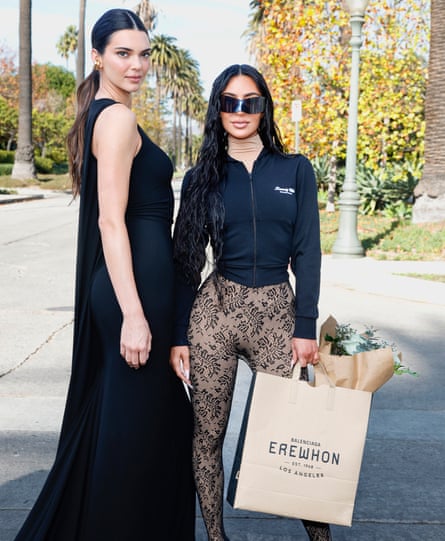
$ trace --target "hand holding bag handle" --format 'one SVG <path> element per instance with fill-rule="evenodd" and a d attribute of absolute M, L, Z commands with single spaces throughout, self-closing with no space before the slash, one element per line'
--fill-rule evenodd
<path fill-rule="evenodd" d="M 295 383 L 290 386 L 289 403 L 295 404 L 297 400 L 298 390 L 298 381 L 306 382 L 313 387 L 309 382 L 310 380 L 308 366 L 299 366 L 299 369 L 295 364 L 292 375 L 292 382 Z M 336 386 L 329 376 L 323 362 L 320 360 L 314 367 L 314 371 L 319 374 L 322 374 L 323 379 L 323 383 L 329 385 L 329 390 L 327 394 L 326 409 L 332 411 L 335 406 L 335 398 Z"/>

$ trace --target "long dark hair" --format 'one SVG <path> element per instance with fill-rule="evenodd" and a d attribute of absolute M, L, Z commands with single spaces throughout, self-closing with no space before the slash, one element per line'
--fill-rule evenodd
<path fill-rule="evenodd" d="M 197 286 L 201 280 L 201 273 L 206 261 L 206 246 L 209 236 L 213 252 L 214 263 L 216 267 L 222 252 L 222 231 L 224 219 L 224 209 L 219 187 L 223 179 L 227 154 L 227 136 L 223 127 L 220 115 L 220 97 L 232 77 L 242 75 L 248 76 L 255 82 L 261 95 L 266 98 L 265 110 L 260 122 L 258 132 L 265 148 L 274 153 L 284 153 L 284 148 L 273 115 L 273 101 L 264 77 L 253 66 L 236 64 L 228 67 L 216 78 L 213 84 L 206 115 L 203 139 L 195 166 L 190 170 L 187 189 L 183 191 L 180 209 L 176 221 L 174 236 L 174 253 L 175 263 L 181 270 L 185 277 L 186 281 Z"/>
<path fill-rule="evenodd" d="M 97 69 L 93 68 L 93 70 L 79 86 L 77 90 L 77 111 L 75 120 L 67 136 L 67 141 L 70 172 L 72 179 L 72 188 L 74 196 L 78 195 L 80 191 L 81 175 L 84 151 L 84 141 L 85 125 L 89 107 L 95 96 L 99 88 L 100 77 Z M 120 30 L 138 30 L 148 33 L 141 19 L 131 10 L 117 8 L 106 11 L 96 22 L 92 30 L 91 40 L 92 48 L 98 51 L 99 54 L 103 54 L 110 40 L 112 34 Z"/>

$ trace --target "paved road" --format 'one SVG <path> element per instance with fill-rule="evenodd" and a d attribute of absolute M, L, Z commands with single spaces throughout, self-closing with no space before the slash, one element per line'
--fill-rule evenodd
<path fill-rule="evenodd" d="M 366 258 L 354 260 L 325 257 L 323 261 L 323 280 L 320 307 L 320 322 L 331 313 L 340 321 L 351 323 L 358 327 L 368 324 L 380 329 L 382 336 L 395 342 L 403 352 L 405 363 L 420 374 L 417 378 L 407 376 L 395 377 L 374 395 L 366 445 L 352 528 L 333 527 L 335 541 L 432 541 L 445 540 L 445 378 L 443 344 L 445 333 L 445 285 L 401 276 L 394 273 L 425 272 L 445 274 L 445 262 L 379 262 Z M 0 206 L 0 453 L 0 541 L 11 541 L 38 493 L 54 456 L 70 370 L 75 240 L 78 203 L 70 204 L 70 196 L 53 193 L 42 199 Z M 232 541 L 303 541 L 306 537 L 299 522 L 276 517 L 232 510 L 227 504 L 225 509 L 227 529 Z M 225 450 L 225 464 L 229 470 L 250 375 L 241 363 Z M 206 541 L 199 516 L 197 541 Z"/>

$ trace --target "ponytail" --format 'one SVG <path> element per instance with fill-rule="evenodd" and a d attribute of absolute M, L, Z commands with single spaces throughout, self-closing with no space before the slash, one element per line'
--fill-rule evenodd
<path fill-rule="evenodd" d="M 90 74 L 79 86 L 77 92 L 77 111 L 75 120 L 68 134 L 67 139 L 69 166 L 70 173 L 72 180 L 72 186 L 73 196 L 76 197 L 80 192 L 82 162 L 83 164 L 84 145 L 85 125 L 89 107 L 95 96 L 99 87 L 99 71 L 94 69 Z"/>

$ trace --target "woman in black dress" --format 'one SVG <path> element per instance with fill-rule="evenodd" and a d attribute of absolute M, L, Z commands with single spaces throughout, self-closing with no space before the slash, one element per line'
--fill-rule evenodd
<path fill-rule="evenodd" d="M 173 279 L 171 228 L 174 201 L 171 186 L 172 166 L 170 160 L 140 129 L 131 110 L 131 94 L 139 88 L 148 71 L 150 47 L 147 31 L 133 11 L 114 9 L 105 13 L 94 26 L 92 36 L 94 70 L 78 89 L 78 113 L 68 140 L 74 194 L 80 194 L 80 206 L 72 373 L 60 440 L 54 465 L 35 505 L 15 541 L 140 541 L 145 540 L 190 541 L 194 539 L 194 516 L 195 496 L 191 468 L 191 446 L 192 424 L 191 407 L 182 384 L 174 375 L 168 363 L 172 335 Z"/>

